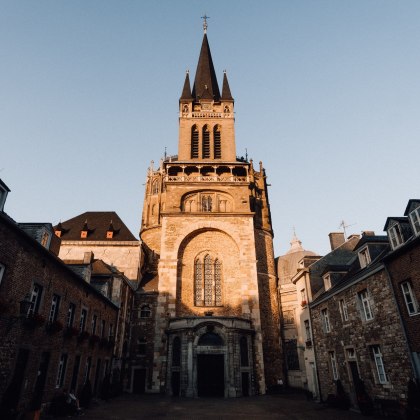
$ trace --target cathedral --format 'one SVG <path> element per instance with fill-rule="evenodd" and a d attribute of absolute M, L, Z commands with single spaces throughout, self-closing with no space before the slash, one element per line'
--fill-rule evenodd
<path fill-rule="evenodd" d="M 207 35 L 206 23 L 194 81 L 191 88 L 190 77 L 187 71 L 179 103 L 179 126 L 178 155 L 164 157 L 156 169 L 153 165 L 148 169 L 140 234 L 142 245 L 141 278 L 136 299 L 136 309 L 133 314 L 130 358 L 131 382 L 128 387 L 133 392 L 159 392 L 190 397 L 205 396 L 233 397 L 262 394 L 283 380 L 282 352 L 280 333 L 280 316 L 273 246 L 273 236 L 265 170 L 261 162 L 255 168 L 253 161 L 236 155 L 234 101 L 225 71 L 220 92 Z"/>

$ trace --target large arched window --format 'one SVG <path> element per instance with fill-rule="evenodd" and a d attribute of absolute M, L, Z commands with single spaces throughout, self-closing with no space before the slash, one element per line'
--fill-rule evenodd
<path fill-rule="evenodd" d="M 158 194 L 159 190 L 159 181 L 157 179 L 153 182 L 152 187 L 152 194 L 154 195 Z"/>
<path fill-rule="evenodd" d="M 243 367 L 249 366 L 248 346 L 248 342 L 246 337 L 242 336 L 240 340 L 240 358 L 241 366 L 245 366 Z"/>
<path fill-rule="evenodd" d="M 207 125 L 206 124 L 203 128 L 203 132 L 202 133 L 203 137 L 202 150 L 202 157 L 205 158 L 210 158 L 210 133 L 209 129 Z"/>
<path fill-rule="evenodd" d="M 214 259 L 207 253 L 202 259 L 198 258 L 195 262 L 195 306 L 222 306 L 222 265 L 219 259 Z"/>
<path fill-rule="evenodd" d="M 220 126 L 216 125 L 213 130 L 214 146 L 214 157 L 215 159 L 219 159 L 222 157 L 221 152 L 221 131 Z"/>
<path fill-rule="evenodd" d="M 199 156 L 199 131 L 196 125 L 194 125 L 191 129 L 191 158 L 198 158 Z"/>

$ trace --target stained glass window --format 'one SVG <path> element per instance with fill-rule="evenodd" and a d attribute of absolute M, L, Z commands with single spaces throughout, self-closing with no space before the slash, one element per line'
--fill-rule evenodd
<path fill-rule="evenodd" d="M 202 295 L 203 290 L 202 285 L 202 265 L 200 261 L 201 260 L 196 260 L 195 265 L 195 304 L 198 306 L 202 305 L 202 300 L 203 302 Z"/>
<path fill-rule="evenodd" d="M 195 297 L 195 306 L 222 306 L 222 266 L 221 261 L 217 259 L 215 260 L 208 254 L 206 254 L 203 259 L 200 258 L 196 260 L 194 265 Z"/>
<path fill-rule="evenodd" d="M 204 258 L 204 305 L 207 306 L 213 306 L 213 273 L 212 260 L 210 256 L 206 255 Z"/>

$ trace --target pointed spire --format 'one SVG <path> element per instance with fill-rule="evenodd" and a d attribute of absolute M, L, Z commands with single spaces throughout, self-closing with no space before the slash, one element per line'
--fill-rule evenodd
<path fill-rule="evenodd" d="M 193 99 L 192 94 L 191 96 L 191 91 L 189 75 L 189 70 L 187 70 L 184 85 L 180 99 L 181 100 L 189 100 Z"/>
<path fill-rule="evenodd" d="M 225 100 L 229 101 L 232 100 L 233 102 L 233 97 L 232 97 L 228 81 L 227 76 L 226 70 L 224 70 L 223 82 L 222 89 L 222 95 L 221 99 L 227 101 Z"/>
<path fill-rule="evenodd" d="M 287 253 L 288 254 L 300 251 L 304 251 L 303 246 L 302 248 L 302 243 L 298 238 L 296 235 L 295 228 L 293 228 L 293 232 L 294 231 L 292 239 L 290 243 L 291 247 Z"/>
<path fill-rule="evenodd" d="M 220 93 L 217 80 L 206 33 L 205 32 L 203 39 L 199 58 L 192 92 L 192 96 L 197 100 L 203 97 L 203 94 L 208 97 L 216 101 L 220 101 Z M 209 92 L 205 92 L 206 89 Z"/>

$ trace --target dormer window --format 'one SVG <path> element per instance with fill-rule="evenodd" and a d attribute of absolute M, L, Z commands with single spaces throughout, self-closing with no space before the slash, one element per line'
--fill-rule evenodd
<path fill-rule="evenodd" d="M 80 237 L 83 239 L 83 238 L 87 238 L 88 234 L 88 231 L 86 230 L 82 230 L 81 233 Z"/>
<path fill-rule="evenodd" d="M 324 283 L 324 287 L 325 291 L 331 289 L 331 278 L 330 274 L 325 274 L 323 277 Z"/>
<path fill-rule="evenodd" d="M 358 255 L 360 266 L 361 268 L 365 268 L 367 266 L 371 263 L 371 260 L 368 247 L 367 246 L 365 247 L 359 251 Z"/>
<path fill-rule="evenodd" d="M 106 234 L 106 238 L 108 239 L 112 239 L 113 237 L 114 232 L 112 231 L 107 231 Z"/>
<path fill-rule="evenodd" d="M 42 233 L 40 242 L 43 247 L 48 249 L 50 242 L 50 233 L 46 231 L 43 231 Z"/>
<path fill-rule="evenodd" d="M 60 238 L 62 233 L 62 231 L 60 230 L 55 230 L 55 235 Z"/>
<path fill-rule="evenodd" d="M 409 217 L 411 221 L 413 229 L 414 232 L 416 236 L 419 236 L 420 234 L 420 206 L 410 212 Z"/>
<path fill-rule="evenodd" d="M 403 245 L 404 241 L 402 234 L 400 225 L 398 223 L 394 223 L 388 230 L 389 239 L 391 244 L 392 249 L 396 249 L 402 245 Z"/>

